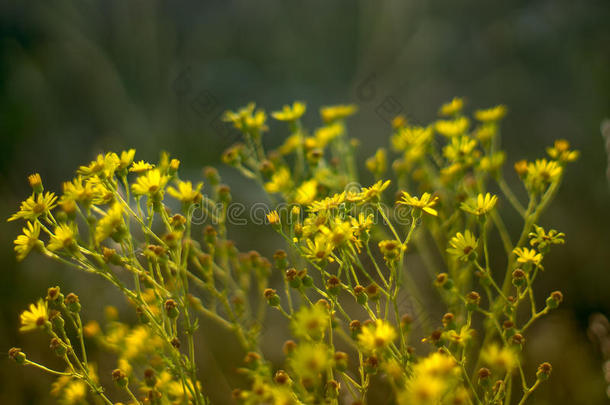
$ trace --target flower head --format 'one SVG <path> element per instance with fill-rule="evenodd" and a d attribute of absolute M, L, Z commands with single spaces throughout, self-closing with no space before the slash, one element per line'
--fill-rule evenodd
<path fill-rule="evenodd" d="M 519 263 L 526 264 L 530 263 L 537 266 L 541 264 L 542 258 L 542 254 L 538 253 L 535 249 L 531 249 L 523 247 L 518 247 L 513 250 L 513 252 L 517 257 L 517 262 Z"/>
<path fill-rule="evenodd" d="M 425 192 L 421 197 L 412 196 L 407 192 L 403 190 L 401 199 L 398 202 L 398 204 L 410 206 L 418 210 L 420 210 L 430 215 L 434 216 L 438 216 L 438 211 L 433 208 L 438 202 L 439 198 L 438 196 L 434 196 L 429 193 Z"/>
<path fill-rule="evenodd" d="M 76 242 L 76 237 L 75 230 L 70 225 L 66 224 L 59 224 L 54 231 L 54 235 L 52 235 L 48 244 L 49 250 L 56 251 L 64 249 L 70 249 L 75 246 Z"/>
<path fill-rule="evenodd" d="M 145 160 L 141 160 L 138 162 L 133 162 L 133 163 L 129 169 L 129 172 L 138 173 L 138 174 L 143 173 L 149 170 L 154 168 L 154 165 L 144 161 Z"/>
<path fill-rule="evenodd" d="M 147 195 L 150 197 L 161 195 L 165 186 L 169 180 L 169 177 L 165 175 L 162 175 L 159 169 L 150 170 L 143 175 L 137 178 L 136 182 L 132 185 L 132 189 L 135 195 Z"/>
<path fill-rule="evenodd" d="M 284 105 L 281 111 L 276 111 L 271 113 L 272 117 L 280 121 L 295 121 L 301 117 L 306 111 L 306 106 L 303 102 L 295 101 L 292 106 L 288 105 Z"/>
<path fill-rule="evenodd" d="M 28 221 L 26 226 L 22 230 L 23 234 L 18 236 L 14 241 L 15 246 L 14 249 L 16 253 L 17 260 L 20 261 L 24 259 L 33 248 L 37 245 L 43 243 L 39 241 L 40 225 L 37 221 L 33 223 Z"/>
<path fill-rule="evenodd" d="M 507 113 L 507 109 L 505 105 L 499 105 L 488 109 L 480 110 L 475 111 L 475 118 L 482 122 L 496 122 L 502 119 Z"/>
<path fill-rule="evenodd" d="M 461 204 L 460 208 L 466 212 L 478 216 L 486 215 L 494 208 L 498 200 L 497 196 L 487 193 L 484 195 L 479 193 L 476 198 L 474 197 L 469 199 Z"/>
<path fill-rule="evenodd" d="M 40 328 L 44 326 L 48 320 L 48 311 L 47 304 L 43 299 L 39 299 L 36 304 L 30 304 L 29 309 L 21 313 L 20 319 L 21 323 L 20 332 L 28 332 Z"/>
<path fill-rule="evenodd" d="M 77 173 L 85 177 L 93 176 L 96 175 L 102 178 L 109 178 L 113 176 L 120 164 L 120 158 L 114 153 L 110 152 L 106 154 L 99 154 L 96 159 L 89 164 L 90 165 L 82 166 L 77 170 Z"/>
<path fill-rule="evenodd" d="M 260 132 L 268 130 L 268 128 L 265 123 L 267 117 L 265 112 L 261 109 L 255 110 L 256 106 L 255 103 L 251 103 L 235 112 L 233 111 L 228 111 L 223 114 L 223 120 L 227 122 L 231 122 L 235 128 L 243 132 L 254 132 L 254 134 L 259 134 Z"/>
<path fill-rule="evenodd" d="M 464 117 L 460 117 L 453 120 L 440 120 L 436 121 L 435 126 L 435 130 L 440 134 L 448 138 L 450 138 L 464 134 L 465 134 L 468 129 L 470 123 L 468 118 Z"/>
<path fill-rule="evenodd" d="M 363 187 L 360 194 L 363 201 L 374 201 L 378 200 L 384 190 L 388 188 L 391 182 L 390 180 L 382 181 L 384 180 L 380 180 L 369 187 Z"/>
<path fill-rule="evenodd" d="M 554 146 L 547 148 L 547 152 L 550 157 L 555 160 L 562 162 L 571 162 L 576 160 L 579 156 L 579 151 L 570 150 L 570 142 L 564 139 L 559 139 L 554 142 Z"/>
<path fill-rule="evenodd" d="M 439 115 L 446 116 L 450 116 L 455 115 L 460 113 L 463 108 L 464 104 L 464 100 L 462 98 L 454 97 L 451 101 L 442 105 L 439 111 Z"/>
<path fill-rule="evenodd" d="M 529 236 L 530 240 L 530 245 L 537 248 L 542 251 L 546 251 L 551 245 L 556 244 L 561 244 L 565 243 L 565 234 L 552 229 L 547 232 L 541 227 L 537 225 L 534 225 L 535 232 L 530 232 L 528 236 Z"/>
<path fill-rule="evenodd" d="M 96 245 L 98 245 L 107 238 L 116 234 L 124 224 L 123 213 L 122 207 L 119 203 L 115 203 L 108 211 L 104 217 L 99 220 L 95 228 L 94 238 Z"/>
<path fill-rule="evenodd" d="M 352 104 L 353 105 L 339 105 L 322 107 L 320 110 L 320 114 L 322 119 L 325 123 L 332 123 L 343 119 L 347 117 L 352 115 L 357 112 L 358 108 L 357 106 Z"/>
<path fill-rule="evenodd" d="M 459 232 L 449 241 L 450 248 L 447 249 L 447 252 L 458 259 L 462 261 L 467 261 L 473 259 L 473 255 L 478 245 L 477 239 L 473 235 L 468 229 L 463 234 Z"/>
<path fill-rule="evenodd" d="M 325 332 L 330 326 L 330 315 L 328 309 L 323 305 L 318 304 L 311 306 L 304 306 L 293 315 L 292 326 L 293 331 L 297 337 L 306 339 L 319 340 L 323 339 Z"/>
<path fill-rule="evenodd" d="M 31 196 L 21 203 L 19 211 L 11 216 L 7 221 L 13 221 L 22 218 L 28 220 L 34 220 L 40 216 L 48 214 L 56 205 L 57 198 L 53 192 L 47 192 Z"/>
<path fill-rule="evenodd" d="M 358 336 L 358 342 L 366 352 L 374 352 L 380 350 L 382 350 L 391 344 L 395 339 L 397 335 L 393 326 L 386 321 L 378 319 L 375 322 L 363 328 L 361 332 Z"/>
<path fill-rule="evenodd" d="M 203 186 L 203 183 L 199 183 L 193 188 L 191 181 L 177 181 L 177 189 L 171 186 L 167 188 L 167 192 L 173 197 L 182 202 L 186 204 L 191 203 L 196 203 L 202 200 L 202 195 L 200 191 Z"/>

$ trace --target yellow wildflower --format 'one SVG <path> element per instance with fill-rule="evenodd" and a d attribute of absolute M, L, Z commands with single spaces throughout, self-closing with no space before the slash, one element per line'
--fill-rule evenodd
<path fill-rule="evenodd" d="M 453 120 L 440 120 L 436 121 L 435 126 L 436 131 L 440 134 L 448 138 L 449 138 L 464 134 L 468 129 L 470 123 L 468 117 L 460 117 Z"/>
<path fill-rule="evenodd" d="M 319 377 L 320 373 L 332 366 L 333 361 L 332 354 L 328 346 L 323 343 L 302 343 L 297 346 L 290 358 L 289 363 L 292 370 L 302 378 L 312 378 L 316 379 Z"/>
<path fill-rule="evenodd" d="M 276 111 L 271 113 L 272 117 L 280 121 L 295 121 L 301 117 L 306 111 L 306 106 L 303 102 L 295 101 L 292 106 L 288 105 L 284 105 L 281 111 Z"/>
<path fill-rule="evenodd" d="M 291 188 L 293 183 L 290 172 L 286 167 L 280 167 L 272 176 L 269 182 L 265 183 L 264 187 L 267 192 L 270 193 L 286 192 Z"/>
<path fill-rule="evenodd" d="M 310 204 L 309 211 L 314 212 L 324 211 L 328 211 L 332 209 L 337 208 L 346 201 L 346 194 L 344 191 L 343 193 L 339 193 L 332 196 L 327 197 L 322 200 L 314 201 Z"/>
<path fill-rule="evenodd" d="M 335 123 L 333 124 L 327 125 L 320 128 L 315 131 L 314 135 L 317 141 L 318 147 L 323 148 L 330 142 L 336 138 L 342 135 L 345 131 L 344 126 L 339 123 Z"/>
<path fill-rule="evenodd" d="M 320 340 L 324 339 L 325 332 L 330 326 L 330 315 L 328 310 L 321 304 L 317 304 L 312 306 L 302 306 L 294 315 L 291 323 L 293 331 L 296 337 L 305 339 Z"/>
<path fill-rule="evenodd" d="M 314 179 L 303 182 L 298 188 L 295 193 L 294 202 L 304 205 L 311 203 L 317 195 L 318 182 Z"/>
<path fill-rule="evenodd" d="M 401 127 L 392 137 L 391 140 L 393 148 L 397 151 L 404 151 L 409 148 L 416 147 L 420 149 L 425 150 L 424 148 L 433 137 L 433 127 L 429 126 L 428 127 L 414 126 Z"/>
<path fill-rule="evenodd" d="M 254 134 L 258 134 L 261 131 L 265 131 L 269 128 L 265 125 L 266 119 L 266 114 L 262 109 L 255 110 L 256 106 L 255 103 L 249 103 L 247 106 L 240 109 L 236 112 L 230 111 L 225 112 L 222 119 L 227 122 L 231 122 L 235 128 L 241 131 L 254 131 Z"/>
<path fill-rule="evenodd" d="M 512 350 L 506 347 L 500 348 L 496 343 L 483 348 L 481 355 L 483 362 L 494 368 L 509 372 L 516 366 L 518 361 L 517 354 Z"/>
<path fill-rule="evenodd" d="M 332 123 L 343 119 L 356 113 L 358 109 L 358 106 L 351 104 L 353 105 L 339 105 L 322 107 L 320 110 L 320 114 L 322 119 L 325 123 Z"/>
<path fill-rule="evenodd" d="M 135 155 L 135 149 L 130 149 L 126 151 L 122 151 L 119 159 L 119 163 L 117 167 L 117 170 L 124 170 L 128 168 L 132 163 Z"/>
<path fill-rule="evenodd" d="M 366 160 L 365 164 L 368 170 L 377 178 L 381 177 L 385 173 L 387 169 L 387 151 L 383 148 L 381 148 L 376 151 L 375 155 Z"/>
<path fill-rule="evenodd" d="M 141 160 L 138 162 L 133 162 L 133 163 L 128 171 L 140 174 L 138 173 L 143 173 L 149 170 L 154 168 L 154 165 L 144 161 L 145 160 Z"/>
<path fill-rule="evenodd" d="M 329 242 L 327 237 L 319 234 L 315 236 L 313 242 L 311 239 L 307 239 L 306 243 L 306 247 L 303 247 L 303 252 L 306 258 L 308 258 L 314 261 L 319 262 L 328 259 L 333 249 L 333 244 Z"/>
<path fill-rule="evenodd" d="M 115 203 L 108 211 L 104 217 L 99 220 L 95 228 L 94 237 L 96 246 L 98 245 L 107 238 L 116 234 L 124 224 L 123 213 L 122 207 L 119 203 Z"/>
<path fill-rule="evenodd" d="M 433 196 L 429 193 L 425 192 L 421 197 L 412 196 L 407 192 L 403 190 L 401 200 L 398 201 L 398 204 L 410 206 L 419 210 L 421 210 L 432 216 L 438 216 L 437 210 L 431 208 L 436 205 L 439 199 L 439 196 Z"/>
<path fill-rule="evenodd" d="M 530 263 L 535 265 L 539 265 L 542 260 L 542 254 L 538 253 L 535 249 L 531 249 L 523 247 L 518 247 L 513 250 L 513 252 L 517 257 L 517 262 L 524 264 Z"/>
<path fill-rule="evenodd" d="M 200 191 L 203 186 L 203 183 L 199 183 L 193 188 L 191 181 L 177 181 L 177 189 L 171 186 L 167 188 L 167 191 L 171 196 L 184 203 L 196 203 L 202 200 L 202 196 Z"/>
<path fill-rule="evenodd" d="M 120 162 L 119 157 L 114 153 L 110 152 L 106 154 L 99 154 L 96 159 L 86 166 L 81 166 L 77 171 L 77 173 L 85 177 L 96 175 L 102 178 L 109 178 L 113 176 L 115 171 L 119 166 Z"/>
<path fill-rule="evenodd" d="M 468 159 L 469 159 L 475 156 L 475 148 L 477 144 L 477 141 L 467 136 L 460 136 L 451 138 L 451 142 L 443 148 L 443 154 L 446 158 L 452 162 L 462 161 L 466 160 L 468 163 Z"/>
<path fill-rule="evenodd" d="M 149 171 L 145 174 L 137 178 L 136 182 L 132 186 L 132 191 L 137 195 L 148 195 L 149 197 L 156 196 L 162 193 L 165 186 L 169 180 L 169 177 L 165 175 L 162 175 L 159 169 L 155 169 Z"/>
<path fill-rule="evenodd" d="M 363 187 L 360 194 L 361 194 L 362 201 L 371 201 L 375 202 L 378 201 L 383 191 L 387 189 L 392 181 L 388 180 L 384 181 L 379 179 L 376 183 L 369 187 Z"/>
<path fill-rule="evenodd" d="M 476 119 L 482 122 L 496 122 L 502 119 L 507 113 L 507 109 L 505 105 L 499 105 L 488 109 L 480 110 L 475 111 L 474 115 Z"/>
<path fill-rule="evenodd" d="M 277 211 L 275 210 L 272 211 L 266 215 L 266 217 L 268 221 L 271 225 L 275 225 L 280 224 L 280 217 Z"/>
<path fill-rule="evenodd" d="M 569 149 L 570 145 L 569 141 L 563 139 L 559 139 L 554 142 L 554 146 L 547 148 L 547 152 L 550 157 L 555 160 L 562 162 L 571 162 L 576 160 L 579 156 L 579 151 L 573 151 Z"/>
<path fill-rule="evenodd" d="M 49 250 L 54 251 L 65 249 L 69 250 L 73 248 L 76 244 L 76 237 L 75 230 L 70 225 L 66 224 L 59 224 L 55 229 L 53 234 L 50 238 L 48 245 Z"/>
<path fill-rule="evenodd" d="M 474 260 L 475 251 L 478 245 L 477 239 L 473 235 L 469 230 L 466 230 L 464 234 L 458 232 L 449 242 L 450 248 L 447 249 L 447 252 L 462 261 Z"/>
<path fill-rule="evenodd" d="M 361 332 L 358 336 L 358 341 L 362 348 L 367 352 L 374 352 L 380 350 L 382 350 L 390 345 L 395 339 L 397 335 L 393 326 L 386 321 L 378 318 L 375 322 L 363 328 Z"/>
<path fill-rule="evenodd" d="M 33 223 L 28 221 L 26 227 L 22 228 L 23 234 L 18 236 L 14 241 L 15 246 L 14 249 L 16 253 L 17 260 L 20 261 L 24 259 L 35 246 L 43 243 L 39 241 L 40 225 L 37 221 Z"/>
<path fill-rule="evenodd" d="M 56 205 L 57 198 L 53 192 L 47 192 L 31 196 L 21 203 L 19 211 L 11 216 L 7 221 L 13 221 L 22 218 L 28 220 L 34 220 L 40 216 L 48 214 Z"/>
<path fill-rule="evenodd" d="M 451 116 L 460 113 L 463 108 L 464 104 L 464 100 L 458 97 L 454 97 L 451 101 L 442 105 L 439 111 L 439 115 L 446 116 Z"/>
<path fill-rule="evenodd" d="M 539 189 L 550 183 L 554 182 L 561 176 L 563 168 L 557 161 L 547 161 L 547 159 L 538 159 L 532 163 L 530 162 L 527 167 L 527 173 L 525 182 L 530 188 Z"/>
<path fill-rule="evenodd" d="M 465 211 L 471 214 L 478 216 L 485 215 L 491 211 L 495 206 L 498 200 L 497 196 L 487 193 L 484 195 L 479 193 L 476 198 L 474 197 L 469 199 L 465 202 L 461 203 L 460 208 Z"/>
<path fill-rule="evenodd" d="M 43 327 L 48 321 L 48 314 L 47 303 L 43 299 L 39 299 L 36 304 L 30 304 L 29 309 L 21 313 L 20 319 L 21 323 L 20 332 L 27 332 Z"/>

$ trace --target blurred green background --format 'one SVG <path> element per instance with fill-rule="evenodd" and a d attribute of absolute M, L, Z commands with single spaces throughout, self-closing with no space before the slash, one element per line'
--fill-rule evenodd
<path fill-rule="evenodd" d="M 218 123 L 218 113 L 253 101 L 270 110 L 296 99 L 308 101 L 307 124 L 317 123 L 316 109 L 323 104 L 355 102 L 361 111 L 350 123 L 351 134 L 360 139 L 362 160 L 388 141 L 390 113 L 402 112 L 412 121 L 425 123 L 433 119 L 439 105 L 455 96 L 465 96 L 471 109 L 505 103 L 511 109 L 503 128 L 503 142 L 509 157 L 508 166 L 520 158 L 539 158 L 555 138 L 567 138 L 582 154 L 580 161 L 570 167 L 560 194 L 542 222 L 567 233 L 567 244 L 550 254 L 539 290 L 540 300 L 555 288 L 563 291 L 566 298 L 561 310 L 546 318 L 531 330 L 526 354 L 530 371 L 542 360 L 554 363 L 553 378 L 536 393 L 534 404 L 608 403 L 600 350 L 586 338 L 588 319 L 594 313 L 610 314 L 610 197 L 605 142 L 599 130 L 602 119 L 610 115 L 610 4 L 608 0 L 484 1 L 353 1 L 145 1 L 106 0 L 2 1 L 0 7 L 0 217 L 7 218 L 29 192 L 25 176 L 40 171 L 47 189 L 60 190 L 61 182 L 71 177 L 74 169 L 100 152 L 135 147 L 139 158 L 155 160 L 163 148 L 182 160 L 182 171 L 195 179 L 205 164 L 220 165 L 219 153 L 236 140 L 236 135 Z M 97 279 L 68 270 L 33 255 L 20 264 L 15 261 L 11 244 L 21 225 L 0 220 L 0 348 L 23 347 L 31 358 L 53 360 L 41 336 L 17 334 L 18 314 L 32 299 L 45 294 L 47 286 L 58 284 L 66 291 L 75 289 L 91 318 L 99 315 L 108 301 L 124 306 L 122 299 Z M 202 375 L 214 403 L 229 403 L 228 391 L 240 382 L 233 370 L 243 355 L 230 349 L 227 335 L 206 333 L 213 325 L 204 324 L 200 348 Z M 52 378 L 0 359 L 0 404 L 52 404 L 47 394 Z M 272 231 L 245 227 L 232 234 L 240 247 L 272 255 Z M 255 187 L 224 167 L 224 181 L 233 186 L 234 201 L 252 201 L 262 197 Z M 273 125 L 264 142 L 276 146 L 286 134 L 284 127 Z M 276 340 L 265 338 L 271 358 L 279 358 Z"/>

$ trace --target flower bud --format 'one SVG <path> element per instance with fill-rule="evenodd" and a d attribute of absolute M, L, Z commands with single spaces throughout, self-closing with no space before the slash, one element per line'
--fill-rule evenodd
<path fill-rule="evenodd" d="M 80 301 L 79 303 L 79 298 L 76 294 L 72 293 L 71 293 L 67 295 L 65 299 L 65 303 L 69 311 L 76 314 L 80 312 L 81 308 Z"/>
<path fill-rule="evenodd" d="M 466 307 L 468 311 L 472 311 L 476 310 L 479 306 L 480 300 L 480 296 L 478 292 L 473 291 L 469 293 L 468 293 L 466 297 Z"/>
<path fill-rule="evenodd" d="M 204 241 L 210 245 L 215 245 L 216 241 L 217 232 L 216 231 L 211 225 L 209 225 L 205 227 L 204 232 Z"/>
<path fill-rule="evenodd" d="M 229 186 L 222 184 L 224 185 L 219 185 L 217 190 L 218 194 L 218 197 L 219 201 L 225 204 L 229 204 L 231 202 L 232 198 L 231 194 L 231 190 Z"/>
<path fill-rule="evenodd" d="M 380 291 L 378 286 L 374 282 L 366 287 L 366 293 L 369 299 L 374 300 L 375 300 L 379 299 Z"/>
<path fill-rule="evenodd" d="M 117 385 L 118 386 L 122 388 L 126 387 L 128 384 L 128 379 L 126 374 L 123 370 L 119 369 L 115 369 L 112 373 L 112 378 L 113 380 Z"/>
<path fill-rule="evenodd" d="M 525 272 L 521 269 L 517 269 L 513 271 L 512 276 L 512 284 L 517 287 L 523 285 L 526 280 L 526 276 Z"/>
<path fill-rule="evenodd" d="M 170 319 L 174 319 L 178 317 L 179 313 L 178 306 L 176 302 L 172 299 L 165 300 L 164 307 L 167 314 Z"/>
<path fill-rule="evenodd" d="M 218 185 L 220 181 L 220 177 L 218 172 L 217 169 L 216 169 L 212 167 L 208 166 L 204 168 L 204 176 L 210 185 L 214 186 Z"/>
<path fill-rule="evenodd" d="M 449 277 L 447 273 L 441 273 L 437 275 L 437 276 L 434 283 L 437 287 L 441 287 L 445 289 L 446 290 L 450 290 L 453 286 L 453 282 L 451 278 Z"/>
<path fill-rule="evenodd" d="M 326 285 L 326 290 L 327 290 L 329 294 L 336 296 L 339 292 L 340 290 L 341 282 L 336 276 L 332 276 L 327 280 Z"/>
<path fill-rule="evenodd" d="M 263 294 L 268 303 L 271 307 L 279 307 L 280 303 L 280 299 L 276 292 L 276 290 L 269 288 L 268 288 L 264 290 Z"/>
<path fill-rule="evenodd" d="M 379 363 L 379 359 L 375 356 L 374 355 L 365 359 L 364 366 L 365 371 L 369 374 L 376 374 L 378 370 Z"/>
<path fill-rule="evenodd" d="M 326 385 L 326 397 L 329 398 L 338 398 L 340 389 L 340 383 L 334 380 L 329 380 Z"/>
<path fill-rule="evenodd" d="M 354 287 L 354 292 L 356 299 L 356 300 L 360 305 L 364 305 L 366 304 L 368 299 L 365 288 L 360 285 L 358 285 Z"/>
<path fill-rule="evenodd" d="M 157 380 L 156 375 L 154 370 L 150 368 L 147 368 L 144 372 L 144 379 L 146 386 L 150 387 L 154 387 L 156 383 Z"/>
<path fill-rule="evenodd" d="M 344 352 L 339 351 L 334 353 L 335 368 L 339 371 L 343 372 L 347 370 L 348 366 L 349 356 Z"/>
<path fill-rule="evenodd" d="M 293 340 L 288 340 L 284 343 L 283 347 L 283 351 L 286 356 L 290 355 L 295 349 L 296 349 L 297 345 Z"/>
<path fill-rule="evenodd" d="M 248 368 L 252 369 L 256 369 L 260 361 L 261 357 L 258 353 L 254 352 L 248 352 L 244 358 L 244 362 Z"/>
<path fill-rule="evenodd" d="M 63 342 L 59 339 L 55 337 L 51 339 L 50 343 L 50 347 L 53 352 L 59 357 L 63 357 L 65 356 L 67 352 L 67 348 Z"/>
<path fill-rule="evenodd" d="M 280 270 L 284 270 L 286 269 L 288 264 L 287 259 L 287 255 L 285 251 L 280 249 L 275 252 L 273 256 L 274 262 L 275 267 Z"/>
<path fill-rule="evenodd" d="M 555 291 L 550 294 L 546 301 L 547 308 L 548 306 L 550 309 L 554 309 L 558 307 L 563 300 L 563 294 L 559 291 Z"/>
<path fill-rule="evenodd" d="M 9 358 L 16 362 L 16 363 L 21 365 L 25 364 L 26 360 L 27 357 L 26 357 L 25 353 L 22 352 L 20 348 L 14 347 L 8 351 L 8 354 Z"/>
<path fill-rule="evenodd" d="M 301 287 L 301 278 L 299 278 L 297 270 L 293 268 L 289 268 L 291 269 L 286 270 L 285 277 L 291 287 L 297 289 Z"/>
<path fill-rule="evenodd" d="M 442 323 L 446 331 L 447 330 L 455 330 L 457 327 L 455 319 L 455 315 L 452 313 L 446 313 L 442 318 Z"/>
<path fill-rule="evenodd" d="M 28 176 L 28 180 L 29 184 L 33 190 L 35 194 L 39 194 L 43 192 L 43 187 L 41 177 L 39 173 L 35 173 L 33 174 Z"/>
<path fill-rule="evenodd" d="M 480 368 L 477 374 L 479 384 L 483 386 L 486 390 L 490 385 L 491 381 L 490 376 L 491 378 L 491 371 L 487 368 Z"/>
<path fill-rule="evenodd" d="M 544 363 L 540 364 L 537 370 L 536 376 L 538 380 L 543 381 L 548 379 L 552 371 L 552 367 L 550 363 L 546 362 L 542 362 Z"/>
<path fill-rule="evenodd" d="M 279 370 L 275 373 L 274 377 L 274 381 L 279 385 L 289 385 L 293 382 L 292 381 L 287 373 L 283 370 Z"/>

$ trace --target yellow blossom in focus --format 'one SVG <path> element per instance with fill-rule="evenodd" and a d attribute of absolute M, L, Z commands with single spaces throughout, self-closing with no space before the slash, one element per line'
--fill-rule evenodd
<path fill-rule="evenodd" d="M 137 174 L 143 173 L 149 170 L 154 168 L 154 165 L 151 164 L 142 160 L 138 161 L 140 162 L 133 162 L 129 171 L 135 173 L 139 173 Z"/>
<path fill-rule="evenodd" d="M 39 216 L 48 214 L 56 205 L 57 198 L 53 192 L 47 192 L 31 196 L 21 203 L 19 211 L 11 216 L 7 221 L 13 221 L 19 219 L 34 220 L 38 218 Z"/>
<path fill-rule="evenodd" d="M 423 211 L 430 215 L 434 216 L 438 216 L 438 212 L 433 207 L 438 203 L 439 197 L 437 196 L 433 196 L 429 193 L 425 192 L 421 197 L 412 196 L 407 192 L 403 190 L 401 198 L 397 203 L 401 205 L 406 205 Z"/>
<path fill-rule="evenodd" d="M 477 216 L 485 215 L 491 211 L 495 206 L 498 200 L 497 196 L 486 193 L 485 195 L 479 194 L 475 197 L 469 199 L 461 204 L 460 208 L 464 211 Z"/>
<path fill-rule="evenodd" d="M 99 220 L 95 228 L 94 236 L 96 245 L 98 245 L 103 241 L 109 237 L 113 236 L 116 232 L 120 230 L 121 226 L 124 225 L 123 212 L 121 205 L 119 203 L 115 203 L 108 211 L 106 215 Z"/>
<path fill-rule="evenodd" d="M 20 332 L 28 332 L 40 328 L 44 326 L 48 320 L 48 313 L 47 304 L 43 299 L 39 299 L 36 304 L 30 304 L 29 309 L 25 311 L 20 315 L 20 319 L 21 323 Z"/>
<path fill-rule="evenodd" d="M 28 221 L 26 227 L 22 228 L 23 234 L 18 236 L 14 241 L 16 256 L 18 261 L 22 261 L 37 244 L 43 244 L 39 241 L 40 229 L 40 225 L 37 221 L 33 223 Z"/>
<path fill-rule="evenodd" d="M 52 235 L 48 244 L 48 248 L 52 251 L 56 251 L 64 249 L 71 249 L 76 243 L 76 237 L 75 230 L 70 225 L 66 224 L 59 224 L 54 231 L 54 235 Z"/>
<path fill-rule="evenodd" d="M 190 181 L 177 181 L 177 189 L 171 186 L 167 188 L 167 192 L 173 197 L 185 204 L 192 203 L 196 203 L 202 200 L 202 195 L 200 191 L 203 186 L 202 182 L 198 183 L 194 188 Z"/>
<path fill-rule="evenodd" d="M 369 187 L 363 187 L 360 194 L 361 194 L 362 201 L 371 201 L 375 202 L 375 201 L 379 200 L 380 196 L 381 196 L 382 192 L 388 188 L 391 182 L 390 180 L 382 181 L 384 180 L 380 180 Z"/>
<path fill-rule="evenodd" d="M 147 195 L 150 197 L 157 195 L 162 192 L 165 186 L 169 180 L 169 177 L 165 175 L 162 175 L 159 169 L 155 169 L 149 171 L 145 174 L 137 178 L 136 182 L 132 186 L 132 191 L 137 195 Z"/>
<path fill-rule="evenodd" d="M 542 254 L 538 253 L 535 249 L 531 249 L 523 247 L 518 247 L 513 250 L 513 252 L 517 257 L 517 262 L 524 264 L 530 263 L 535 265 L 539 265 L 542 260 Z"/>

